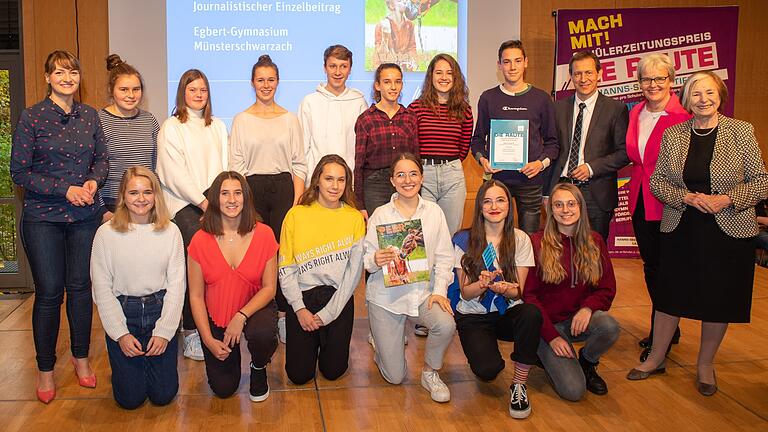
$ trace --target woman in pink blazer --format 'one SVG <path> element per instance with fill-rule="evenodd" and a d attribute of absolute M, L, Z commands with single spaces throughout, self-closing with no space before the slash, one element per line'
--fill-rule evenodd
<path fill-rule="evenodd" d="M 642 58 L 638 64 L 638 81 L 645 100 L 634 106 L 630 112 L 626 143 L 628 156 L 632 164 L 629 205 L 635 234 L 641 257 L 643 261 L 645 279 L 650 298 L 653 305 L 656 291 L 656 280 L 659 261 L 660 221 L 662 216 L 663 204 L 652 195 L 649 185 L 649 181 L 657 163 L 662 135 L 668 127 L 688 120 L 691 116 L 681 105 L 679 99 L 671 90 L 675 75 L 674 65 L 668 56 L 661 54 L 652 54 Z M 652 310 L 649 337 L 643 339 L 638 343 L 644 349 L 640 357 L 641 362 L 646 359 L 651 350 L 653 329 L 653 312 Z M 671 343 L 677 343 L 680 335 L 678 327 Z"/>

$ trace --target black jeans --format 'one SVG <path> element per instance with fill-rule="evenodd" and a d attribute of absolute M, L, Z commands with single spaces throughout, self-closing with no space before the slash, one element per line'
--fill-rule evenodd
<path fill-rule="evenodd" d="M 509 188 L 511 196 L 514 197 L 517 216 L 518 228 L 530 235 L 539 230 L 540 226 L 543 185 L 511 184 L 504 183 Z"/>
<path fill-rule="evenodd" d="M 247 320 L 243 330 L 251 358 L 251 363 L 258 368 L 265 367 L 270 361 L 277 347 L 277 309 L 274 302 L 270 302 L 268 305 L 256 312 Z M 221 361 L 214 357 L 206 345 L 202 344 L 205 365 L 209 385 L 215 395 L 221 398 L 229 397 L 237 391 L 241 375 L 241 353 L 239 344 L 235 345 L 227 358 Z M 209 316 L 209 323 L 212 335 L 215 339 L 223 340 L 225 328 L 216 326 Z"/>
<path fill-rule="evenodd" d="M 314 378 L 317 365 L 324 378 L 331 380 L 335 380 L 344 374 L 348 368 L 349 350 L 354 321 L 354 299 L 352 295 L 338 317 L 330 323 L 326 323 L 318 330 L 311 332 L 303 331 L 293 310 L 290 306 L 286 312 L 286 357 L 285 370 L 290 380 L 297 385 L 303 384 Z M 321 310 L 330 300 L 337 290 L 331 286 L 318 286 L 302 293 L 303 300 L 307 310 L 314 314 Z"/>
<path fill-rule="evenodd" d="M 113 395 L 117 403 L 125 409 L 135 409 L 142 405 L 148 397 L 154 405 L 168 405 L 177 394 L 179 385 L 177 367 L 178 341 L 174 338 L 170 340 L 164 353 L 157 356 L 145 356 L 127 357 L 122 351 L 118 342 L 113 340 L 107 334 L 106 343 L 112 374 Z M 152 335 L 156 321 L 161 317 L 165 289 L 153 294 L 141 297 L 123 296 L 118 297 L 124 314 L 129 332 L 137 339 L 145 352 Z"/>
<path fill-rule="evenodd" d="M 268 175 L 255 174 L 247 177 L 247 181 L 252 191 L 255 208 L 264 223 L 272 228 L 275 238 L 279 243 L 283 220 L 293 204 L 294 194 L 293 178 L 290 173 L 285 172 L 280 174 Z M 285 312 L 289 307 L 280 287 L 278 279 L 277 289 L 275 298 L 279 312 Z"/>
<path fill-rule="evenodd" d="M 514 341 L 514 350 L 510 357 L 512 361 L 528 365 L 534 365 L 538 363 L 537 350 L 539 342 L 542 319 L 541 313 L 535 305 L 521 303 L 507 309 L 504 315 L 494 312 L 483 314 L 463 314 L 456 312 L 456 323 L 461 344 L 470 366 L 474 374 L 481 379 L 487 381 L 493 380 L 505 367 L 505 362 L 502 357 L 496 340 Z"/>
<path fill-rule="evenodd" d="M 93 308 L 90 273 L 90 261 L 93 239 L 101 221 L 100 215 L 96 215 L 87 219 L 71 222 L 28 221 L 22 217 L 21 226 L 21 239 L 28 258 L 35 285 L 35 294 L 32 317 L 33 333 L 38 370 L 45 372 L 53 371 L 56 360 L 56 347 L 59 330 L 61 306 L 66 292 L 66 310 L 70 333 L 71 353 L 74 358 L 88 358 Z"/>
<path fill-rule="evenodd" d="M 188 261 L 187 250 L 193 236 L 201 227 L 200 219 L 203 213 L 199 207 L 190 204 L 178 211 L 174 217 L 173 221 L 178 227 L 181 233 L 184 247 L 185 263 Z M 191 310 L 189 299 L 189 290 L 188 281 L 186 281 L 186 286 L 184 302 L 182 313 L 182 324 L 184 330 L 195 330 L 196 328 Z"/>
<path fill-rule="evenodd" d="M 365 178 L 363 187 L 364 189 L 364 205 L 369 216 L 373 214 L 374 210 L 379 207 L 388 203 L 391 199 L 391 197 L 395 190 L 390 181 L 390 168 L 384 168 L 376 170 L 365 170 L 364 174 Z"/>

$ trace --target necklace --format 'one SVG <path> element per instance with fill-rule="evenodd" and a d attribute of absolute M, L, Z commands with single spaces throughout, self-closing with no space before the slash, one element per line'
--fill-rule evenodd
<path fill-rule="evenodd" d="M 225 241 L 232 244 L 237 236 L 236 232 L 235 234 L 228 238 L 223 234 L 217 237 L 220 239 L 223 243 Z"/>
<path fill-rule="evenodd" d="M 711 128 L 708 132 L 702 133 L 697 132 L 695 128 L 693 127 L 693 123 L 691 126 L 691 131 L 696 135 L 700 137 L 704 137 L 709 135 L 718 127 L 716 126 Z"/>

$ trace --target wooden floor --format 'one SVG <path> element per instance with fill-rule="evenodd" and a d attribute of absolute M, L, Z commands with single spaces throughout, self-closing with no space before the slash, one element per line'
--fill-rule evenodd
<path fill-rule="evenodd" d="M 683 320 L 681 344 L 674 347 L 668 361 L 667 374 L 639 382 L 626 381 L 625 374 L 636 363 L 639 352 L 637 341 L 646 334 L 650 305 L 642 280 L 642 268 L 638 260 L 614 260 L 619 289 L 611 312 L 619 321 L 623 331 L 614 348 L 603 357 L 599 370 L 609 387 L 608 396 L 587 395 L 581 402 L 573 403 L 558 399 L 540 369 L 532 369 L 528 387 L 533 413 L 527 420 L 514 420 L 507 415 L 508 389 L 512 374 L 509 360 L 507 369 L 492 383 L 479 382 L 473 377 L 456 337 L 447 354 L 442 376 L 451 389 L 452 399 L 448 404 L 433 403 L 418 382 L 425 341 L 408 332 L 407 356 L 410 368 L 406 384 L 398 386 L 387 385 L 376 369 L 366 337 L 368 327 L 361 288 L 356 297 L 356 320 L 351 349 L 350 371 L 335 383 L 320 378 L 302 387 L 289 384 L 283 370 L 285 350 L 280 346 L 269 369 L 270 399 L 257 405 L 249 402 L 245 357 L 240 392 L 226 401 L 213 397 L 207 386 L 203 363 L 179 358 L 180 388 L 178 398 L 168 407 L 157 407 L 147 404 L 134 411 L 122 410 L 113 402 L 109 380 L 110 372 L 101 324 L 94 318 L 91 354 L 99 382 L 97 389 L 79 388 L 70 366 L 66 323 L 63 319 L 56 364 L 57 398 L 48 406 L 38 402 L 34 394 L 36 372 L 31 326 L 32 299 L 0 299 L 0 431 L 215 431 L 264 430 L 308 431 L 315 430 L 342 431 L 506 431 L 510 430 L 543 431 L 703 431 L 768 430 L 768 269 L 756 268 L 751 324 L 731 325 L 715 362 L 720 391 L 710 399 L 699 395 L 695 388 L 695 366 L 699 337 L 699 323 Z M 512 345 L 502 343 L 506 358 Z"/>

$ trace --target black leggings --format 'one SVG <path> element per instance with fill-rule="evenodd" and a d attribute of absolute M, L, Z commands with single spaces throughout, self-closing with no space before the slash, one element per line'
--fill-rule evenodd
<path fill-rule="evenodd" d="M 271 302 L 248 318 L 243 330 L 249 352 L 251 356 L 251 363 L 257 368 L 264 368 L 269 362 L 277 347 L 277 313 L 275 303 Z M 222 361 L 218 360 L 206 346 L 202 344 L 205 365 L 209 385 L 215 395 L 221 398 L 229 397 L 237 391 L 241 376 L 241 359 L 240 344 L 235 345 L 227 358 Z M 216 339 L 223 341 L 225 329 L 215 325 L 209 316 L 209 323 L 212 335 Z"/>
<path fill-rule="evenodd" d="M 534 365 L 538 363 L 537 349 L 539 343 L 542 320 L 541 312 L 535 305 L 521 303 L 507 309 L 504 315 L 494 312 L 483 314 L 466 314 L 456 313 L 457 328 L 461 344 L 471 369 L 476 376 L 485 381 L 493 380 L 505 367 L 505 363 L 502 357 L 496 340 L 514 341 L 514 350 L 510 357 L 513 361 L 528 365 Z"/>
<path fill-rule="evenodd" d="M 270 175 L 255 174 L 247 177 L 247 181 L 252 191 L 255 208 L 264 223 L 272 228 L 275 238 L 279 243 L 282 224 L 286 214 L 293 204 L 294 196 L 294 188 L 292 175 L 286 172 Z M 278 282 L 276 297 L 278 311 L 285 312 L 289 307 Z"/>
<path fill-rule="evenodd" d="M 287 375 L 292 382 L 298 385 L 303 384 L 314 378 L 317 366 L 324 377 L 329 380 L 334 380 L 342 376 L 348 368 L 349 349 L 354 320 L 354 298 L 352 295 L 338 317 L 333 321 L 324 325 L 314 332 L 305 332 L 299 324 L 297 316 L 290 306 L 286 312 L 286 353 L 285 368 Z M 318 286 L 302 293 L 303 300 L 306 308 L 313 314 L 321 310 L 330 300 L 337 290 L 332 286 Z"/>
<path fill-rule="evenodd" d="M 193 236 L 201 227 L 200 221 L 203 211 L 196 206 L 190 204 L 178 211 L 174 217 L 173 221 L 178 227 L 181 233 L 184 247 L 185 263 L 189 262 L 188 261 L 187 249 Z M 195 330 L 196 327 L 191 310 L 189 299 L 189 289 L 187 277 L 185 271 L 185 284 L 186 288 L 185 293 L 184 303 L 182 311 L 182 325 L 184 330 Z"/>

